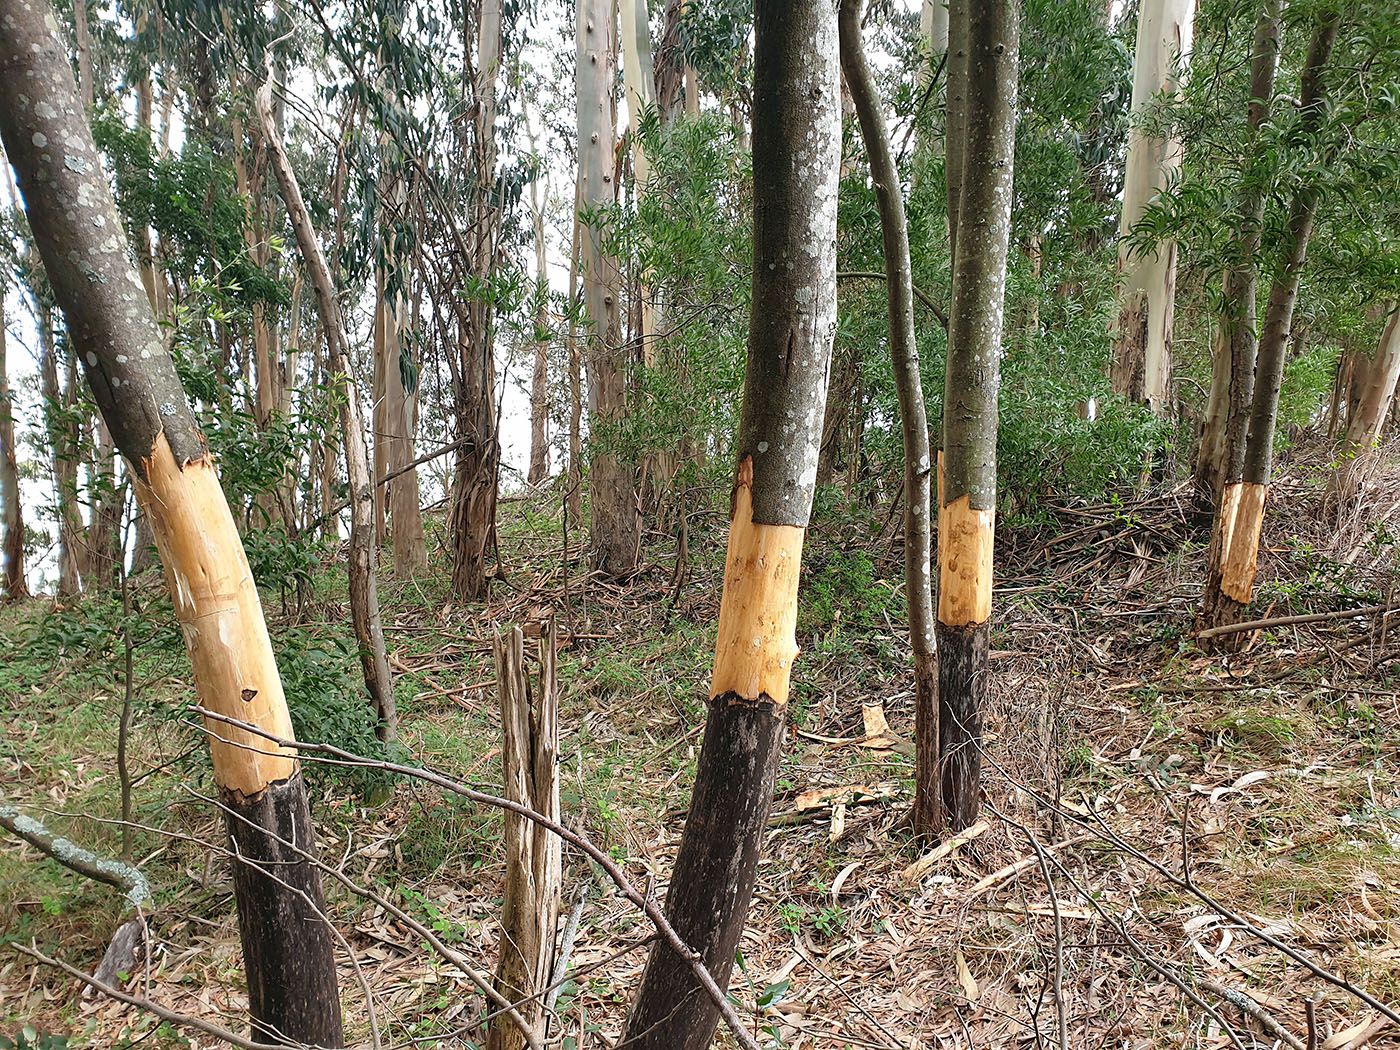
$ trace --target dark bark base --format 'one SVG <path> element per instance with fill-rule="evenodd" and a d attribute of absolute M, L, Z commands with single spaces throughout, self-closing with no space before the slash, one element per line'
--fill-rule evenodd
<path fill-rule="evenodd" d="M 936 627 L 938 655 L 938 709 L 940 782 L 942 797 L 944 830 L 957 833 L 976 823 L 980 807 L 982 709 L 987 687 L 990 623 L 954 626 L 939 622 Z"/>
<path fill-rule="evenodd" d="M 940 833 L 943 825 L 942 793 L 940 783 L 938 673 L 936 658 L 922 660 L 915 656 L 915 707 L 916 785 L 913 813 L 913 826 L 916 836 L 922 839 L 934 838 Z"/>
<path fill-rule="evenodd" d="M 759 856 L 771 808 L 784 731 L 783 711 L 770 702 L 744 702 L 727 693 L 711 702 L 689 811 L 676 860 L 664 913 L 684 942 L 701 955 L 720 988 L 726 988 L 753 893 Z M 698 984 L 688 963 L 659 941 L 654 944 L 621 1042 L 631 1050 L 709 1050 L 719 1018 L 718 1008 Z"/>
<path fill-rule="evenodd" d="M 336 1048 L 344 1045 L 332 936 L 323 915 L 325 910 L 319 870 L 278 838 L 310 854 L 316 851 L 304 783 L 299 773 L 287 780 L 275 783 L 251 803 L 225 793 L 226 821 L 237 857 L 233 861 L 233 878 L 253 1025 L 253 1039 L 266 1043 Z"/>
<path fill-rule="evenodd" d="M 1248 617 L 1250 607 L 1225 594 L 1221 588 L 1222 576 L 1218 567 L 1212 564 L 1209 570 L 1195 626 L 1197 631 L 1244 622 Z M 1243 646 L 1250 632 L 1235 632 L 1196 640 L 1203 652 L 1236 652 Z"/>

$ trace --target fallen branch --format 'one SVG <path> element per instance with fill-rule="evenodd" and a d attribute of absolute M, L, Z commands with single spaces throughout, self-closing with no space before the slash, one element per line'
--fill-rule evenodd
<path fill-rule="evenodd" d="M 88 878 L 122 890 L 132 907 L 139 908 L 151 899 L 149 883 L 143 873 L 129 864 L 101 857 L 65 838 L 53 834 L 40 822 L 24 814 L 14 807 L 3 804 L 0 808 L 0 826 L 69 869 Z"/>
<path fill-rule="evenodd" d="M 1197 984 L 1218 996 L 1258 1022 L 1272 1035 L 1280 1040 L 1293 1050 L 1304 1050 L 1304 1044 L 1266 1009 L 1245 991 L 1232 988 L 1206 978 L 1197 978 Z"/>
<path fill-rule="evenodd" d="M 1195 637 L 1203 639 L 1223 635 L 1276 627 L 1334 621 L 1358 617 L 1389 613 L 1398 610 L 1388 604 L 1332 612 L 1276 617 L 1206 628 L 1196 632 Z"/>

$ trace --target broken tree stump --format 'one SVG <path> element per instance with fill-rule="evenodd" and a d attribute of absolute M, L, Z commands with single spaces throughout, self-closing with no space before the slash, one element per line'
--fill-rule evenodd
<path fill-rule="evenodd" d="M 561 880 L 561 842 L 547 830 L 515 812 L 504 813 L 506 868 L 500 949 L 494 985 L 503 996 L 519 1004 L 519 1013 L 543 1039 L 545 1010 L 540 999 L 548 984 L 552 970 L 555 928 L 560 906 Z M 517 626 L 497 638 L 493 647 L 503 729 L 502 750 L 504 796 L 556 821 L 560 816 L 557 764 L 558 734 L 555 627 L 552 618 L 540 622 L 538 687 L 534 689 L 526 666 L 523 631 Z M 524 1032 L 505 1015 L 494 1017 L 488 1030 L 487 1050 L 521 1050 L 527 1043 Z"/>

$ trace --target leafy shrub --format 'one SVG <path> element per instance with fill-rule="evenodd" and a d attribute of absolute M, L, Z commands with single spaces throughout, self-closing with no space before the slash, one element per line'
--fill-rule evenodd
<path fill-rule="evenodd" d="M 299 629 L 286 629 L 275 639 L 278 663 L 296 737 L 302 741 L 332 745 L 363 758 L 375 760 L 388 758 L 384 744 L 376 737 L 364 685 L 358 674 L 358 655 L 354 642 L 342 636 L 319 637 Z M 310 761 L 303 763 L 309 782 L 325 787 L 334 784 L 345 785 L 365 798 L 379 794 L 394 778 L 378 769 Z"/>

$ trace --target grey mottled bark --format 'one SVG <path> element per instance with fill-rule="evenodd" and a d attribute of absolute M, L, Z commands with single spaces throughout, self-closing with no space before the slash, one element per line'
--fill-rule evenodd
<path fill-rule="evenodd" d="M 756 45 L 753 113 L 754 163 L 754 276 L 748 359 L 736 457 L 753 457 L 753 521 L 765 524 L 807 525 L 815 485 L 818 451 L 836 320 L 835 256 L 825 248 L 834 233 L 837 203 L 836 169 L 826 171 L 828 161 L 839 168 L 840 113 L 839 91 L 828 113 L 826 91 L 836 78 L 837 46 L 834 7 L 829 19 L 810 2 L 759 2 L 755 24 L 767 33 Z"/>
<path fill-rule="evenodd" d="M 966 0 L 950 3 L 950 45 L 965 52 L 951 64 L 949 85 L 950 141 L 948 153 L 950 228 L 956 232 L 943 416 L 944 504 L 967 494 L 974 508 L 994 510 L 996 497 L 996 421 L 1011 204 L 1018 68 L 1019 14 L 1015 0 L 976 4 Z M 957 138 L 953 141 L 955 97 L 961 97 Z"/>

